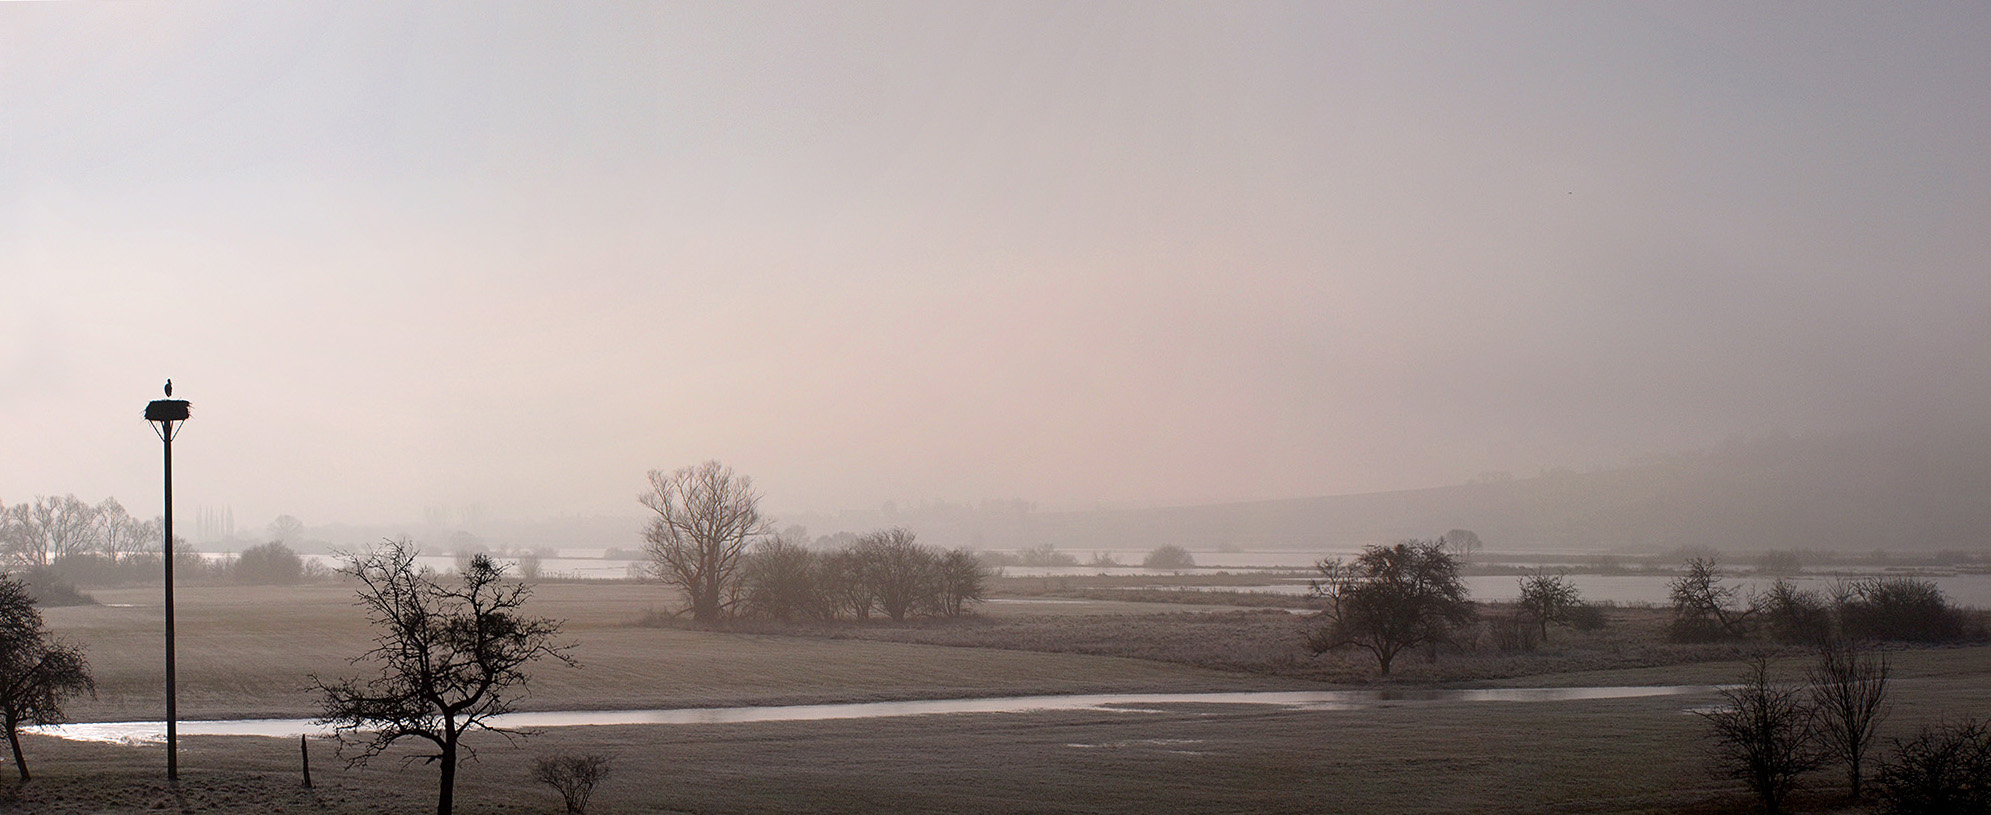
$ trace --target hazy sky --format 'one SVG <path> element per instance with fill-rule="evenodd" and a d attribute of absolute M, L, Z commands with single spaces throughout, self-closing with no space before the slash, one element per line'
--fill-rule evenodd
<path fill-rule="evenodd" d="M 291 512 L 311 524 L 418 519 L 424 506 L 481 502 L 497 517 L 636 512 L 644 471 L 718 458 L 755 477 L 774 512 L 1017 496 L 1052 506 L 1263 499 L 1456 483 L 1483 471 L 1618 463 L 1638 452 L 1703 448 L 1734 435 L 1991 417 L 1991 4 L 1355 3 L 0 3 L 0 502 L 69 492 L 157 513 L 159 446 L 139 414 L 169 375 L 196 410 L 176 449 L 180 507 L 230 506 L 245 527 Z"/>

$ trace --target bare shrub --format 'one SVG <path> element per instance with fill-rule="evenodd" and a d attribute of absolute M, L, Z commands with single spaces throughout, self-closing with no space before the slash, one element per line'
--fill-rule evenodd
<path fill-rule="evenodd" d="M 553 787 L 562 796 L 567 812 L 573 815 L 584 815 L 595 788 L 611 773 L 610 759 L 598 754 L 559 754 L 537 757 L 533 771 L 533 779 Z"/>
<path fill-rule="evenodd" d="M 1963 616 L 1950 603 L 1934 582 L 1902 577 L 1854 580 L 1841 587 L 1838 608 L 1842 627 L 1846 636 L 1861 639 L 1937 642 L 1959 640 L 1964 634 Z"/>
<path fill-rule="evenodd" d="M 1485 617 L 1485 626 L 1490 634 L 1493 645 L 1502 652 L 1533 652 L 1540 642 L 1538 628 L 1534 621 L 1517 615 L 1500 615 Z"/>
<path fill-rule="evenodd" d="M 765 538 L 748 552 L 742 567 L 742 604 L 747 615 L 785 621 L 801 618 L 824 618 L 832 612 L 824 596 L 821 575 L 823 557 L 798 543 L 781 537 Z"/>
<path fill-rule="evenodd" d="M 1750 672 L 1740 684 L 1720 690 L 1725 705 L 1699 714 L 1708 722 L 1712 739 L 1711 756 L 1718 775 L 1738 779 L 1756 794 L 1770 815 L 1781 812 L 1781 806 L 1802 775 L 1821 766 L 1828 755 L 1817 747 L 1816 733 L 1817 711 L 1808 703 L 1802 689 L 1773 683 L 1769 679 L 1767 658 L 1758 655 L 1752 662 Z"/>
<path fill-rule="evenodd" d="M 1821 646 L 1818 661 L 1808 673 L 1812 702 L 1819 712 L 1819 733 L 1823 747 L 1834 757 L 1846 761 L 1852 797 L 1859 798 L 1862 792 L 1862 760 L 1877 737 L 1877 727 L 1886 714 L 1885 702 L 1890 668 L 1887 656 L 1853 642 L 1829 641 Z"/>
<path fill-rule="evenodd" d="M 1972 719 L 1959 724 L 1933 728 L 1926 726 L 1911 740 L 1893 740 L 1895 755 L 1880 766 L 1875 785 L 1880 812 L 1890 815 L 1961 815 L 1991 812 L 1991 729 Z"/>
<path fill-rule="evenodd" d="M 1770 638 L 1784 643 L 1814 645 L 1826 642 L 1832 635 L 1832 619 L 1829 606 L 1823 598 L 1815 592 L 1804 590 L 1782 578 L 1777 578 L 1768 590 L 1752 599 L 1752 613 L 1761 621 L 1763 630 Z"/>

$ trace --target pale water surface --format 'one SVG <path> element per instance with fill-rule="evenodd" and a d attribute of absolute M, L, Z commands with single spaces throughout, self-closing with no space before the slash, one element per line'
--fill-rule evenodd
<path fill-rule="evenodd" d="M 493 725 L 511 728 L 543 728 L 579 726 L 721 724 L 852 719 L 947 714 L 1090 710 L 1134 713 L 1154 712 L 1153 706 L 1198 704 L 1274 706 L 1297 710 L 1335 711 L 1395 705 L 1485 702 L 1542 703 L 1713 693 L 1712 686 L 1620 686 L 1604 687 L 1480 689 L 1394 689 L 1280 692 L 1150 693 L 1024 696 L 836 704 L 633 710 L 520 712 L 495 718 Z M 325 735 L 331 731 L 306 719 L 244 719 L 179 722 L 179 735 L 258 736 L 288 738 L 304 734 Z M 79 723 L 23 729 L 72 740 L 138 744 L 164 741 L 163 721 Z"/>

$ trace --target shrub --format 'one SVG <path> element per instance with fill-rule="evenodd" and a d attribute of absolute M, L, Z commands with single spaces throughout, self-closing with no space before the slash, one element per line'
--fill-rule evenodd
<path fill-rule="evenodd" d="M 1779 685 L 1768 680 L 1768 659 L 1758 656 L 1742 683 L 1720 690 L 1724 703 L 1720 708 L 1699 713 L 1710 725 L 1710 735 L 1714 740 L 1711 754 L 1717 774 L 1742 780 L 1761 800 L 1766 811 L 1774 815 L 1802 776 L 1824 764 L 1828 755 L 1817 746 L 1816 734 L 1817 710 L 1809 704 L 1802 688 Z"/>
<path fill-rule="evenodd" d="M 1846 762 L 1849 784 L 1853 798 L 1860 798 L 1863 786 L 1862 767 L 1865 755 L 1875 741 L 1879 723 L 1887 714 L 1886 702 L 1890 665 L 1885 653 L 1875 653 L 1860 644 L 1842 641 L 1827 641 L 1821 645 L 1818 662 L 1808 673 L 1812 702 L 1819 712 L 1821 742 L 1831 755 Z"/>
<path fill-rule="evenodd" d="M 264 585 L 285 585 L 298 583 L 304 575 L 304 563 L 301 557 L 279 540 L 244 550 L 234 561 L 230 570 L 235 581 L 240 583 Z"/>
<path fill-rule="evenodd" d="M 1185 548 L 1175 545 L 1163 545 L 1150 552 L 1143 560 L 1142 567 L 1152 569 L 1179 569 L 1192 568 L 1196 565 L 1193 557 Z"/>
<path fill-rule="evenodd" d="M 1485 624 L 1495 647 L 1504 652 L 1526 652 L 1535 650 L 1540 641 L 1538 626 L 1534 621 L 1517 615 L 1486 616 Z"/>
<path fill-rule="evenodd" d="M 1991 729 L 1976 721 L 1968 719 L 1960 724 L 1936 728 L 1924 726 L 1916 736 L 1907 740 L 1894 739 L 1895 755 L 1881 764 L 1875 783 L 1880 812 L 1892 815 L 1959 815 L 1991 811 Z"/>
<path fill-rule="evenodd" d="M 1066 567 L 1079 565 L 1077 559 L 1073 555 L 1057 552 L 1053 544 L 1046 543 L 1021 550 L 1018 557 L 1018 565 L 1029 567 Z"/>
<path fill-rule="evenodd" d="M 46 607 L 89 605 L 97 604 L 94 598 L 78 589 L 74 583 L 61 579 L 51 567 L 36 567 L 20 574 L 20 582 L 24 584 L 27 593 L 35 605 Z"/>
<path fill-rule="evenodd" d="M 1933 582 L 1902 577 L 1857 580 L 1842 586 L 1838 604 L 1840 621 L 1846 636 L 1858 639 L 1939 642 L 1960 639 L 1964 632 L 1963 618 L 1958 610 L 1950 606 L 1942 592 Z"/>
<path fill-rule="evenodd" d="M 1778 578 L 1768 590 L 1752 599 L 1752 612 L 1761 622 L 1764 632 L 1774 640 L 1785 643 L 1817 645 L 1829 639 L 1832 632 L 1832 622 L 1830 610 L 1826 602 L 1815 592 L 1803 590 L 1786 580 Z"/>
<path fill-rule="evenodd" d="M 561 754 L 537 757 L 532 775 L 535 780 L 553 787 L 562 797 L 568 814 L 583 815 L 595 788 L 610 774 L 610 759 L 597 754 Z"/>
<path fill-rule="evenodd" d="M 1569 625 L 1575 630 L 1585 632 L 1598 631 L 1608 626 L 1609 622 L 1603 611 L 1602 607 L 1593 603 L 1583 603 L 1572 608 L 1569 613 Z"/>

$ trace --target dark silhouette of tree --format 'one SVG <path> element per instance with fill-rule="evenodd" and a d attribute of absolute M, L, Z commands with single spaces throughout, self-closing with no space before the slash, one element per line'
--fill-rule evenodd
<path fill-rule="evenodd" d="M 833 615 L 821 584 L 824 558 L 801 544 L 782 536 L 766 538 L 752 548 L 744 560 L 742 572 L 742 602 L 748 615 L 788 621 L 800 618 L 827 618 Z"/>
<path fill-rule="evenodd" d="M 1781 642 L 1822 647 L 1832 637 L 1833 625 L 1830 608 L 1816 592 L 1801 589 L 1787 579 L 1778 577 L 1768 589 L 1751 599 L 1751 614 L 1760 622 L 1760 628 L 1772 638 Z"/>
<path fill-rule="evenodd" d="M 1841 585 L 1837 607 L 1845 635 L 1859 639 L 1934 642 L 1952 641 L 1963 637 L 1964 620 L 1934 582 L 1908 577 L 1887 577 L 1853 580 Z"/>
<path fill-rule="evenodd" d="M 1877 739 L 1878 725 L 1885 716 L 1890 665 L 1886 655 L 1855 642 L 1841 640 L 1822 643 L 1817 662 L 1808 674 L 1812 703 L 1820 713 L 1819 732 L 1823 744 L 1830 754 L 1846 762 L 1852 797 L 1856 799 L 1862 795 L 1862 759 Z"/>
<path fill-rule="evenodd" d="M 34 598 L 27 585 L 9 575 L 0 575 L 0 724 L 4 726 L 21 781 L 29 781 L 30 774 L 18 735 L 20 726 L 55 724 L 64 720 L 62 706 L 67 698 L 85 692 L 94 694 L 96 688 L 81 649 L 59 642 L 46 628 Z"/>
<path fill-rule="evenodd" d="M 1142 567 L 1152 569 L 1177 569 L 1192 568 L 1196 565 L 1193 556 L 1183 547 L 1175 545 L 1163 545 L 1153 550 L 1144 557 Z"/>
<path fill-rule="evenodd" d="M 1817 710 L 1807 703 L 1804 688 L 1776 684 L 1769 680 L 1767 658 L 1759 656 L 1752 661 L 1750 672 L 1741 683 L 1718 691 L 1725 704 L 1713 710 L 1698 712 L 1709 725 L 1712 739 L 1711 756 L 1718 774 L 1740 780 L 1757 795 L 1770 815 L 1780 812 L 1782 804 L 1803 774 L 1822 766 L 1829 756 L 1816 743 Z"/>
<path fill-rule="evenodd" d="M 1673 606 L 1673 618 L 1669 624 L 1668 634 L 1672 640 L 1686 642 L 1700 642 L 1742 638 L 1747 633 L 1743 625 L 1748 612 L 1733 609 L 1737 589 L 1723 583 L 1723 574 L 1713 559 L 1697 557 L 1687 561 L 1685 572 L 1669 584 L 1669 597 Z"/>
<path fill-rule="evenodd" d="M 1452 529 L 1440 537 L 1438 541 L 1461 565 L 1470 562 L 1474 555 L 1483 549 L 1483 543 L 1478 535 L 1470 529 Z"/>
<path fill-rule="evenodd" d="M 561 625 L 556 621 L 521 614 L 531 592 L 527 584 L 504 581 L 503 570 L 486 555 L 474 556 L 466 570 L 444 576 L 416 565 L 417 550 L 406 540 L 393 540 L 368 553 L 349 555 L 341 572 L 359 581 L 359 603 L 375 630 L 374 646 L 353 663 L 371 663 L 378 669 L 371 679 L 344 679 L 328 683 L 313 675 L 310 681 L 323 697 L 321 723 L 335 726 L 343 749 L 352 738 L 361 750 L 349 763 L 362 764 L 406 737 L 429 743 L 435 751 L 419 757 L 440 767 L 439 815 L 450 814 L 458 756 L 472 753 L 458 742 L 471 729 L 507 732 L 490 724 L 490 718 L 509 712 L 528 681 L 526 666 L 544 657 L 577 666 L 568 653 L 572 646 L 555 642 Z"/>
<path fill-rule="evenodd" d="M 879 608 L 895 622 L 902 621 L 916 610 L 920 604 L 935 596 L 937 583 L 937 558 L 932 550 L 918 544 L 914 533 L 901 527 L 866 534 L 852 547 L 862 565 L 864 577 Z"/>
<path fill-rule="evenodd" d="M 1881 763 L 1875 782 L 1879 811 L 1887 815 L 1980 815 L 1991 810 L 1991 727 L 1972 718 L 1958 723 L 1935 727 L 1924 725 L 1916 736 L 1906 740 L 1891 739 L 1896 751 L 1893 757 Z"/>
<path fill-rule="evenodd" d="M 284 514 L 276 517 L 268 526 L 269 535 L 273 541 L 286 544 L 299 541 L 302 537 L 303 523 L 295 516 Z"/>
<path fill-rule="evenodd" d="M 959 617 L 966 613 L 966 603 L 984 600 L 989 569 L 973 553 L 957 548 L 941 555 L 937 564 L 938 580 L 937 584 L 939 612 L 947 617 Z"/>
<path fill-rule="evenodd" d="M 234 579 L 240 583 L 264 585 L 282 585 L 295 584 L 303 578 L 305 570 L 303 558 L 279 540 L 245 549 L 235 560 L 231 568 Z"/>
<path fill-rule="evenodd" d="M 562 796 L 568 815 L 584 815 L 595 788 L 611 773 L 610 760 L 604 756 L 593 754 L 563 754 L 536 758 L 533 779 L 553 787 Z"/>
<path fill-rule="evenodd" d="M 749 545 L 767 531 L 767 524 L 758 512 L 758 497 L 749 477 L 739 475 L 715 460 L 684 468 L 667 474 L 657 469 L 649 472 L 650 489 L 638 499 L 656 513 L 646 532 L 647 550 L 655 576 L 686 593 L 694 619 L 703 622 L 716 621 L 728 611 L 737 593 L 740 569 Z"/>
<path fill-rule="evenodd" d="M 1549 624 L 1570 625 L 1573 613 L 1582 605 L 1579 591 L 1566 575 L 1538 572 L 1521 578 L 1518 605 L 1523 612 L 1538 625 L 1542 641 L 1546 641 Z"/>
<path fill-rule="evenodd" d="M 1344 565 L 1338 560 L 1323 560 L 1318 566 L 1323 578 L 1311 583 L 1311 595 L 1327 601 L 1322 615 L 1324 623 L 1309 635 L 1308 646 L 1317 653 L 1348 646 L 1360 647 L 1377 657 L 1381 674 L 1388 675 L 1395 655 L 1410 647 L 1447 641 L 1452 631 L 1474 621 L 1477 615 L 1460 576 L 1457 561 L 1437 542 L 1407 541 L 1391 546 L 1370 546 L 1350 564 Z"/>

